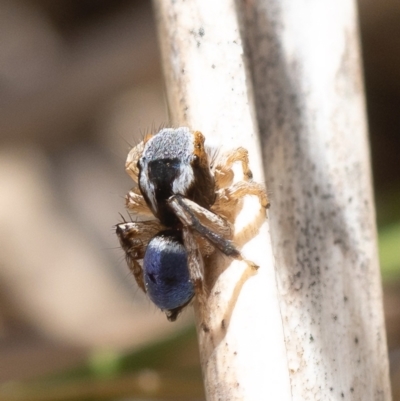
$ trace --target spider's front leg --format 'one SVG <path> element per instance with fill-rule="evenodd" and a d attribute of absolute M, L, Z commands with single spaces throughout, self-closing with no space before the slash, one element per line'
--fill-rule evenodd
<path fill-rule="evenodd" d="M 214 247 L 218 249 L 227 256 L 244 261 L 253 268 L 258 268 L 253 262 L 244 259 L 240 252 L 228 238 L 232 238 L 232 227 L 228 222 L 213 213 L 184 197 L 180 195 L 175 195 L 169 198 L 168 203 L 176 215 L 184 226 L 206 238 Z"/>
<path fill-rule="evenodd" d="M 149 242 L 163 227 L 158 221 L 125 222 L 116 225 L 116 233 L 120 242 L 120 244 L 125 253 L 128 266 L 134 276 L 139 287 L 146 293 L 146 290 L 143 278 L 143 271 L 142 267 L 137 261 L 144 258 L 146 249 Z"/>

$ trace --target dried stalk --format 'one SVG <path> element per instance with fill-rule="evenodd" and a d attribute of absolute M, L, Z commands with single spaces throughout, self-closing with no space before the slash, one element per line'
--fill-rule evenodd
<path fill-rule="evenodd" d="M 277 295 L 275 272 L 267 220 L 257 204 L 246 204 L 235 229 L 240 232 L 234 240 L 242 243 L 254 237 L 241 248 L 244 256 L 261 267 L 255 274 L 245 263 L 220 258 L 207 266 L 210 295 L 203 310 L 197 310 L 198 323 L 203 320 L 199 317 L 206 314 L 208 330 L 198 324 L 199 346 L 207 396 L 207 400 L 230 400 L 291 399 L 282 324 Z M 256 181 L 264 182 L 261 157 L 250 86 L 234 2 L 229 0 L 220 1 L 200 0 L 187 2 L 178 1 L 154 0 L 171 119 L 174 126 L 188 126 L 193 129 L 202 131 L 208 140 L 215 139 L 227 149 L 244 145 L 249 151 L 251 167 Z"/>
<path fill-rule="evenodd" d="M 263 140 L 264 162 L 268 187 L 272 193 L 271 234 L 277 270 L 293 400 L 337 400 L 342 399 L 365 400 L 391 400 L 376 237 L 375 216 L 372 189 L 356 10 L 354 0 L 299 0 L 256 0 L 245 4 L 258 117 Z"/>

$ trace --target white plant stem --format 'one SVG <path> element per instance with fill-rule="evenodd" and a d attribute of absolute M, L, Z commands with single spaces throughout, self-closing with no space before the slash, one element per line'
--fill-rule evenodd
<path fill-rule="evenodd" d="M 277 293 L 274 262 L 267 220 L 258 203 L 247 202 L 236 225 L 237 235 L 235 240 L 240 242 L 243 237 L 254 237 L 241 248 L 245 257 L 260 266 L 256 273 L 244 263 L 219 258 L 206 266 L 210 295 L 203 310 L 197 310 L 200 352 L 207 400 L 290 400 L 290 388 L 283 331 Z M 256 181 L 263 182 L 262 161 L 253 105 L 252 94 L 234 2 L 226 0 L 177 1 L 154 0 L 169 107 L 173 126 L 187 126 L 204 134 L 207 141 L 214 140 L 226 149 L 243 146 L 249 150 L 250 164 Z M 203 313 L 207 313 L 207 329 L 200 325 Z"/>
<path fill-rule="evenodd" d="M 263 182 L 262 163 L 271 199 L 270 215 L 272 247 L 267 220 L 263 223 L 253 239 L 243 247 L 244 256 L 261 266 L 255 274 L 242 263 L 234 262 L 225 269 L 221 260 L 207 266 L 211 293 L 206 306 L 209 331 L 198 326 L 201 358 L 208 400 L 391 400 L 376 238 L 376 232 L 356 13 L 354 0 L 256 0 L 239 3 L 246 16 L 243 30 L 251 61 L 246 60 L 234 2 L 227 0 L 172 1 L 154 0 L 169 104 L 173 123 L 201 131 L 209 138 L 215 138 L 227 147 L 244 146 L 249 149 L 255 180 Z M 262 216 L 252 204 L 247 206 L 237 222 L 237 230 L 255 228 Z M 251 66 L 258 122 L 253 109 L 253 92 L 246 64 Z M 261 132 L 262 160 L 257 132 L 257 122 Z M 198 310 L 198 320 L 204 311 Z"/>
<path fill-rule="evenodd" d="M 270 218 L 272 242 L 276 263 L 293 400 L 391 400 L 376 234 L 374 203 L 372 189 L 356 7 L 353 0 L 256 0 L 246 3 L 247 25 L 259 125 L 263 142 L 264 162 L 268 188 L 272 192 Z"/>

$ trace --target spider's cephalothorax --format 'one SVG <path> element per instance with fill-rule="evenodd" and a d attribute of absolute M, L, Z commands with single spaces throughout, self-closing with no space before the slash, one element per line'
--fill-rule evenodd
<path fill-rule="evenodd" d="M 163 129 L 156 134 L 146 136 L 144 140 L 131 150 L 127 158 L 126 167 L 127 172 L 138 185 L 127 194 L 126 203 L 129 210 L 134 213 L 153 215 L 157 220 L 123 222 L 116 226 L 116 232 L 130 268 L 139 286 L 160 309 L 164 310 L 169 320 L 173 321 L 195 295 L 204 300 L 205 295 L 203 258 L 209 256 L 217 249 L 227 256 L 242 260 L 242 255 L 231 241 L 236 207 L 240 199 L 247 195 L 256 195 L 264 208 L 268 207 L 268 199 L 263 186 L 251 181 L 252 175 L 248 165 L 248 152 L 243 148 L 238 148 L 221 156 L 215 161 L 211 151 L 204 146 L 204 136 L 199 132 L 182 127 L 175 129 Z M 243 171 L 243 178 L 233 183 L 234 175 L 232 168 L 237 161 L 241 163 Z M 138 263 L 143 258 L 143 266 Z M 246 261 L 249 265 L 254 266 L 251 262 Z"/>
<path fill-rule="evenodd" d="M 214 178 L 211 172 L 207 154 L 204 147 L 204 137 L 199 131 L 192 133 L 186 127 L 177 129 L 163 129 L 145 143 L 142 155 L 138 161 L 139 177 L 139 187 L 141 192 L 152 212 L 164 225 L 169 226 L 177 223 L 178 219 L 169 206 L 167 202 L 172 195 L 181 195 L 195 202 L 208 210 L 215 201 L 215 187 Z"/>

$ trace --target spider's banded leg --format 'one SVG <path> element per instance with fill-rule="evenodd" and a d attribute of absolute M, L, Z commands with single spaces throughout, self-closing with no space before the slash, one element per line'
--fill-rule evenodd
<path fill-rule="evenodd" d="M 141 194 L 138 188 L 134 188 L 126 195 L 125 200 L 127 209 L 137 214 L 152 215 L 154 215 L 153 214 L 149 208 L 145 200 Z"/>
<path fill-rule="evenodd" d="M 251 180 L 253 176 L 251 171 L 249 167 L 249 163 L 248 152 L 245 148 L 239 147 L 225 154 L 215 167 L 215 178 L 217 187 L 222 188 L 227 186 L 231 184 L 233 179 L 234 174 L 232 170 L 233 164 L 237 162 L 241 162 L 243 172 L 244 180 L 247 181 Z"/>
<path fill-rule="evenodd" d="M 116 233 L 120 242 L 120 244 L 125 253 L 128 266 L 134 276 L 139 287 L 145 292 L 146 292 L 143 279 L 143 273 L 141 265 L 136 261 L 144 258 L 146 248 L 149 242 L 163 227 L 158 221 L 144 221 L 142 222 L 124 222 L 116 225 Z"/>
<path fill-rule="evenodd" d="M 174 195 L 168 199 L 168 203 L 182 223 L 187 227 L 197 232 L 204 237 L 223 253 L 228 256 L 241 260 L 243 259 L 240 253 L 231 241 L 224 238 L 225 235 L 231 231 L 228 223 L 219 217 L 180 195 Z"/>

